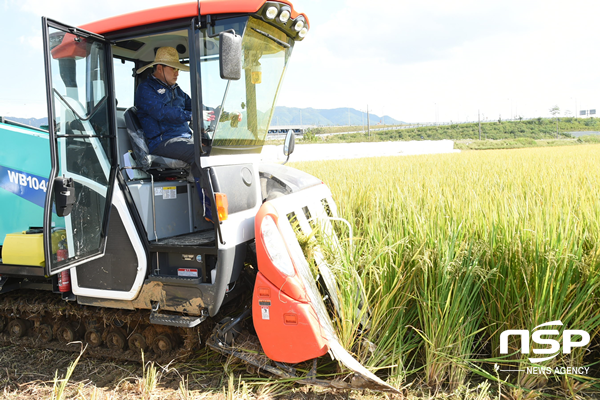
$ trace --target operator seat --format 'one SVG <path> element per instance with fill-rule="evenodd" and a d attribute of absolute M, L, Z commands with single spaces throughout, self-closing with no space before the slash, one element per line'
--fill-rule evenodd
<path fill-rule="evenodd" d="M 186 178 L 189 172 L 190 166 L 185 161 L 154 155 L 150 154 L 144 133 L 137 115 L 137 111 L 136 107 L 131 107 L 124 112 L 124 117 L 135 161 L 137 162 L 138 168 L 152 175 L 155 180 L 162 180 L 168 178 Z"/>

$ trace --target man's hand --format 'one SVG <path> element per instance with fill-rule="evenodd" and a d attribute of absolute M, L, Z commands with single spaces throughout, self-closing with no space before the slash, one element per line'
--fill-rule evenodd
<path fill-rule="evenodd" d="M 216 119 L 215 115 L 214 110 L 204 110 L 203 113 L 204 120 L 207 121 L 211 122 L 215 120 Z"/>

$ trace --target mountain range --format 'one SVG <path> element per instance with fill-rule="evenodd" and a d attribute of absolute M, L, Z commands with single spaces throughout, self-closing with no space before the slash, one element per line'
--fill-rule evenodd
<path fill-rule="evenodd" d="M 271 126 L 303 125 L 330 126 L 349 125 L 355 126 L 366 125 L 366 112 L 350 108 L 323 109 L 303 108 L 294 108 L 282 106 L 277 106 L 271 122 Z M 29 118 L 5 117 L 10 120 L 39 128 L 41 125 L 47 125 L 47 118 Z M 369 120 L 371 125 L 377 125 L 378 123 L 391 124 L 400 124 L 404 123 L 389 116 L 379 116 L 375 114 L 369 114 Z"/>
<path fill-rule="evenodd" d="M 47 119 L 46 117 L 42 118 L 28 118 L 8 117 L 3 117 L 11 121 L 16 122 L 30 126 L 34 127 L 39 128 L 43 125 L 47 125 Z"/>
<path fill-rule="evenodd" d="M 323 109 L 303 108 L 293 108 L 281 106 L 277 106 L 270 126 L 301 125 L 332 126 L 347 125 L 357 126 L 362 125 L 366 125 L 366 112 L 350 108 Z M 389 116 L 380 116 L 369 113 L 369 120 L 371 125 L 375 125 L 379 123 L 389 124 L 400 124 L 404 123 Z"/>

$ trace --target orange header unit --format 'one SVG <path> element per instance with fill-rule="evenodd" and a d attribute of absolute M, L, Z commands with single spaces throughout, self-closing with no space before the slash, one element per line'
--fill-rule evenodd
<path fill-rule="evenodd" d="M 109 33 L 137 27 L 185 18 L 192 18 L 198 15 L 198 2 L 190 2 L 134 12 L 113 17 L 90 23 L 80 26 L 80 28 L 97 34 L 104 35 Z M 200 3 L 202 15 L 237 13 L 256 13 L 266 2 L 266 0 L 202 0 Z M 292 7 L 291 17 L 296 18 L 299 14 L 293 10 L 292 4 L 286 0 L 276 0 L 281 3 L 286 4 Z M 308 18 L 302 14 L 306 20 L 308 25 Z"/>

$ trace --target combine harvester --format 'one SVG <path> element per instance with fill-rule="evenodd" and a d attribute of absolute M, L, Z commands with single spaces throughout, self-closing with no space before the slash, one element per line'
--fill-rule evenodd
<path fill-rule="evenodd" d="M 208 345 L 223 354 L 232 354 L 274 374 L 306 383 L 343 388 L 366 388 L 396 391 L 354 360 L 338 342 L 324 297 L 336 297 L 335 281 L 325 262 L 318 264 L 321 279 L 313 275 L 296 236 L 298 232 L 308 235 L 316 224 L 331 232 L 330 218 L 336 218 L 336 206 L 326 185 L 315 177 L 281 165 L 260 163 L 260 154 L 293 46 L 307 35 L 310 23 L 305 15 L 296 13 L 288 1 L 243 0 L 208 0 L 141 11 L 74 28 L 43 17 L 49 131 L 0 122 L 0 277 L 0 337 L 13 343 L 67 350 L 71 341 L 84 340 L 91 355 L 137 360 L 142 350 L 157 359 L 185 356 L 198 347 L 200 338 L 207 338 Z M 197 164 L 201 167 L 202 179 L 192 180 L 184 162 L 150 156 L 132 104 L 136 87 L 147 77 L 134 72 L 153 60 L 158 47 L 176 47 L 181 62 L 190 65 L 189 81 L 181 84 L 192 100 L 193 128 Z M 316 379 L 316 359 L 328 353 L 356 373 L 351 380 L 331 382 Z M 247 299 L 248 306 L 240 316 L 223 320 L 214 328 L 204 321 L 234 299 Z M 251 312 L 255 335 L 244 339 L 262 353 L 250 357 L 238 339 L 241 326 Z M 292 364 L 314 360 L 310 373 L 300 376 Z M 203 120 L 203 104 L 221 115 L 209 124 Z M 294 137 L 287 135 L 284 154 L 293 152 Z M 242 120 L 226 120 L 222 117 L 235 112 Z"/>

